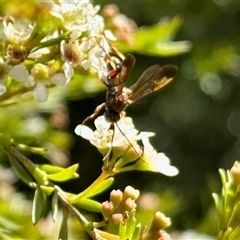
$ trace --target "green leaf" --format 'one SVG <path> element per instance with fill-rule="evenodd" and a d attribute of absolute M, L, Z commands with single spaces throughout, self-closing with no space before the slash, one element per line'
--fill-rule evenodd
<path fill-rule="evenodd" d="M 140 223 L 138 224 L 137 225 L 133 233 L 132 238 L 133 240 L 138 239 L 139 239 L 141 231 L 141 224 Z"/>
<path fill-rule="evenodd" d="M 54 187 L 50 186 L 40 185 L 40 187 L 44 193 L 48 196 L 51 195 L 54 190 Z"/>
<path fill-rule="evenodd" d="M 64 208 L 62 208 L 62 217 L 60 229 L 58 239 L 61 240 L 67 240 L 68 238 L 68 226 L 67 222 L 68 218 L 68 209 Z"/>
<path fill-rule="evenodd" d="M 57 182 L 61 182 L 71 179 L 77 178 L 79 176 L 76 172 L 77 168 L 78 168 L 78 164 L 75 164 L 59 172 L 51 174 L 47 174 L 47 178 L 50 180 L 56 181 Z"/>
<path fill-rule="evenodd" d="M 101 182 L 92 189 L 85 195 L 84 196 L 84 197 L 88 197 L 88 198 L 93 196 L 97 196 L 96 195 L 101 193 L 110 187 L 114 181 L 114 178 L 110 177 L 111 178 L 105 179 L 105 180 Z"/>
<path fill-rule="evenodd" d="M 49 151 L 49 150 L 45 148 L 31 147 L 27 145 L 23 144 L 18 144 L 18 146 L 17 144 L 18 148 L 22 149 L 22 150 L 37 154 L 44 155 Z"/>
<path fill-rule="evenodd" d="M 115 45 L 118 49 L 127 52 L 134 52 L 141 53 L 154 56 L 171 56 L 184 53 L 190 50 L 192 44 L 188 41 L 172 41 L 173 37 L 182 24 L 183 20 L 182 18 L 177 16 L 170 20 L 165 19 L 157 24 L 149 27 L 140 28 L 136 30 L 134 38 L 135 38 L 134 44 L 128 45 L 124 44 L 126 43 L 117 42 Z"/>
<path fill-rule="evenodd" d="M 136 221 L 135 214 L 136 210 L 134 209 L 132 209 L 129 214 L 129 217 L 127 221 L 126 237 L 126 239 L 132 239 L 133 234 L 136 226 Z"/>
<path fill-rule="evenodd" d="M 13 168 L 20 179 L 25 183 L 31 187 L 35 184 L 34 183 L 33 179 L 26 169 L 17 161 L 17 159 L 10 154 L 8 154 L 9 160 Z"/>
<path fill-rule="evenodd" d="M 75 205 L 79 207 L 88 211 L 95 212 L 101 212 L 101 204 L 98 202 L 94 200 L 87 198 L 82 198 L 80 199 L 76 202 L 74 202 L 74 206 Z"/>
<path fill-rule="evenodd" d="M 43 203 L 44 205 L 43 201 L 44 197 L 43 199 L 43 193 L 40 187 L 37 187 L 35 191 L 33 202 L 32 211 L 32 221 L 35 226 L 41 217 L 43 209 Z"/>
<path fill-rule="evenodd" d="M 59 191 L 55 190 L 52 198 L 52 203 L 51 201 L 52 205 L 52 217 L 54 222 L 56 221 L 58 210 L 58 192 Z"/>
<path fill-rule="evenodd" d="M 122 219 L 120 223 L 119 230 L 119 234 L 120 240 L 126 240 L 127 238 L 126 234 L 127 228 L 127 221 L 128 215 L 125 211 L 125 214 L 124 214 Z"/>
<path fill-rule="evenodd" d="M 47 173 L 47 174 L 51 174 L 58 173 L 66 169 L 62 167 L 61 167 L 48 164 L 41 164 L 43 165 L 38 165 L 38 168 Z"/>

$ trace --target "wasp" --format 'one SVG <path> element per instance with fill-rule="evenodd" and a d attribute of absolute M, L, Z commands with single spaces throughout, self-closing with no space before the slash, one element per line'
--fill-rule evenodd
<path fill-rule="evenodd" d="M 107 89 L 106 98 L 106 102 L 103 103 L 96 108 L 93 114 L 92 114 L 85 119 L 82 124 L 89 120 L 93 118 L 105 107 L 105 111 L 104 115 L 107 121 L 112 123 L 116 123 L 124 114 L 124 110 L 131 104 L 143 97 L 162 88 L 172 81 L 177 72 L 177 67 L 173 65 L 167 65 L 161 66 L 157 64 L 150 67 L 145 70 L 139 78 L 134 85 L 133 85 L 128 88 L 124 86 L 132 70 L 135 63 L 135 59 L 133 55 L 127 54 L 123 61 L 118 57 L 111 57 L 111 62 L 109 65 L 109 70 L 106 77 L 102 82 L 106 85 Z"/>

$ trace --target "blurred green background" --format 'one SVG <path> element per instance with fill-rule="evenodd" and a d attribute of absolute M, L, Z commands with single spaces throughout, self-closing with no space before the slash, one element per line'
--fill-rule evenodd
<path fill-rule="evenodd" d="M 179 67 L 179 71 L 173 82 L 162 90 L 138 101 L 127 109 L 127 115 L 131 116 L 139 130 L 156 132 L 156 136 L 150 140 L 157 150 L 164 152 L 179 169 L 180 173 L 177 177 L 171 178 L 151 173 L 135 172 L 118 175 L 114 188 L 122 188 L 129 184 L 143 191 L 156 191 L 162 199 L 171 202 L 172 207 L 170 211 L 164 212 L 172 218 L 173 228 L 183 229 L 192 228 L 211 234 L 215 234 L 216 222 L 212 220 L 214 216 L 212 212 L 213 203 L 211 193 L 220 190 L 220 179 L 218 173 L 219 167 L 230 168 L 234 161 L 239 158 L 240 148 L 240 108 L 239 104 L 240 96 L 240 57 L 239 52 L 240 42 L 240 1 L 172 1 L 95 1 L 102 6 L 111 3 L 116 3 L 122 13 L 131 18 L 140 26 L 149 26 L 156 23 L 163 18 L 183 17 L 184 22 L 174 39 L 179 41 L 188 40 L 192 43 L 192 49 L 186 54 L 165 58 L 134 54 L 137 60 L 134 70 L 127 84 L 130 86 L 146 68 L 156 63 L 163 64 L 173 64 Z M 101 165 L 100 156 L 97 151 L 89 143 L 77 137 L 75 146 L 72 150 L 74 162 L 80 161 L 81 182 L 76 186 L 83 189 L 99 174 Z M 95 109 L 98 104 L 105 101 L 105 91 L 93 97 L 78 101 L 69 101 L 71 125 L 70 131 Z M 163 203 L 159 205 L 163 211 L 169 209 Z M 96 159 L 93 166 L 92 159 Z"/>
<path fill-rule="evenodd" d="M 189 1 L 156 1 L 124 1 L 94 1 L 102 7 L 110 3 L 116 3 L 122 13 L 128 17 L 133 19 L 139 27 L 152 25 L 163 19 L 171 19 L 177 16 L 183 18 L 183 23 L 173 40 L 180 41 L 186 40 L 191 42 L 192 48 L 188 53 L 170 57 L 148 56 L 144 54 L 133 53 L 137 61 L 127 85 L 131 86 L 145 69 L 154 64 L 173 64 L 178 66 L 179 71 L 173 82 L 163 89 L 148 96 L 138 101 L 127 108 L 127 115 L 131 116 L 140 131 L 151 131 L 157 134 L 151 141 L 152 145 L 160 152 L 164 152 L 180 170 L 179 176 L 170 178 L 157 173 L 143 172 L 131 172 L 117 175 L 113 188 L 123 190 L 128 184 L 144 192 L 154 192 L 157 199 L 153 205 L 152 211 L 162 211 L 172 219 L 172 228 L 182 231 L 186 229 L 194 229 L 200 232 L 215 235 L 217 225 L 211 193 L 221 191 L 221 182 L 218 172 L 218 168 L 230 168 L 235 160 L 239 160 L 240 148 L 240 107 L 239 103 L 240 99 L 240 2 L 227 0 Z M 81 96 L 81 100 L 68 100 L 67 105 L 69 109 L 69 126 L 67 130 L 73 137 L 71 144 L 71 164 L 80 162 L 80 179 L 65 183 L 61 186 L 65 191 L 78 193 L 92 183 L 101 172 L 102 158 L 98 152 L 90 143 L 73 134 L 75 127 L 91 114 L 98 105 L 105 101 L 105 89 L 98 93 L 95 92 L 96 79 L 87 79 L 79 88 L 88 82 L 94 89 L 90 92 L 77 92 Z M 18 190 L 6 188 L 1 193 L 1 207 L 12 221 L 22 222 L 22 215 L 26 213 L 28 221 L 26 229 L 37 239 L 42 239 L 35 232 L 30 220 L 31 208 L 30 203 L 26 211 L 27 204 L 19 200 L 23 195 L 32 200 L 33 191 L 15 179 L 12 183 Z M 63 135 L 56 136 L 49 133 L 54 143 L 66 147 L 67 137 Z M 143 208 L 138 220 L 148 224 L 152 216 L 146 214 L 150 212 Z M 21 227 L 12 225 L 0 217 L 0 226 L 11 228 L 19 234 Z M 26 105 L 28 110 L 32 108 L 47 109 L 48 103 L 42 105 L 30 102 Z M 57 225 L 53 226 L 50 218 L 49 222 L 40 228 L 56 231 Z M 9 198 L 19 203 L 18 209 L 8 205 Z M 98 200 L 104 201 L 109 198 L 109 191 L 99 197 Z M 2 14 L 4 4 L 8 5 L 6 1 L 0 1 L 0 13 Z M 43 111 L 42 116 L 49 120 L 49 112 Z M 0 163 L 9 168 L 8 159 Z M 66 90 L 61 89 L 56 92 L 62 94 L 66 94 Z M 79 231 L 79 224 L 75 224 L 75 231 Z M 93 127 L 93 120 L 86 124 Z M 79 91 L 73 85 L 71 90 Z M 41 163 L 43 159 L 33 158 Z M 21 13 L 18 9 L 14 9 L 15 13 Z M 5 169 L 0 172 L 8 173 Z M 13 199 L 12 194 L 17 191 Z M 10 113 L 6 112 L 9 119 Z M 35 14 L 29 10 L 31 15 Z"/>

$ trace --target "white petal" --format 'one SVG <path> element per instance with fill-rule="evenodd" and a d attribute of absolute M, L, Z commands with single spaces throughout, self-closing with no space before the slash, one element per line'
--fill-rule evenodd
<path fill-rule="evenodd" d="M 38 83 L 34 90 L 33 89 L 34 99 L 35 97 L 36 101 L 41 102 L 43 102 L 47 100 L 48 98 L 48 91 L 44 84 Z"/>
<path fill-rule="evenodd" d="M 6 92 L 6 86 L 4 84 L 0 83 L 0 95 L 1 95 Z"/>
<path fill-rule="evenodd" d="M 35 83 L 34 79 L 32 75 L 29 75 L 27 79 L 24 83 L 24 86 L 27 87 L 33 87 Z"/>
<path fill-rule="evenodd" d="M 163 153 L 158 153 L 158 157 L 156 161 L 155 162 L 155 166 L 157 170 L 158 168 L 160 172 L 168 176 L 174 176 L 178 174 L 179 172 L 179 170 L 175 167 L 170 165 L 170 159 Z"/>
<path fill-rule="evenodd" d="M 26 65 L 20 64 L 15 66 L 9 71 L 9 76 L 10 76 L 17 81 L 23 82 L 27 80 L 28 79 L 28 75 L 29 75 L 27 70 L 25 66 Z"/>
<path fill-rule="evenodd" d="M 73 77 L 74 73 L 74 72 L 73 68 L 71 64 L 67 62 L 64 62 L 63 67 L 64 72 L 67 79 L 71 79 Z"/>
<path fill-rule="evenodd" d="M 162 168 L 160 172 L 165 175 L 168 176 L 174 176 L 178 175 L 179 171 L 176 167 L 170 165 L 168 166 L 163 169 Z"/>
<path fill-rule="evenodd" d="M 66 76 L 62 73 L 58 73 L 54 75 L 50 78 L 51 81 L 59 87 L 65 87 L 68 82 Z"/>
<path fill-rule="evenodd" d="M 88 127 L 84 125 L 81 124 L 77 126 L 74 131 L 75 133 L 76 134 L 80 136 L 85 139 L 90 140 L 92 140 L 94 138 L 93 133 L 93 131 Z"/>
<path fill-rule="evenodd" d="M 88 70 L 91 66 L 91 61 L 89 60 L 84 60 L 79 64 L 85 69 L 83 70 Z"/>

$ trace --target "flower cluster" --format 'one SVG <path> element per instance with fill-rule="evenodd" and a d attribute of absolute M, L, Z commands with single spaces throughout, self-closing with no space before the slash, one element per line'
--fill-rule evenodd
<path fill-rule="evenodd" d="M 112 223 L 113 225 L 120 226 L 120 230 L 125 228 L 126 234 L 127 232 L 128 237 L 135 235 L 134 238 L 128 238 L 131 239 L 143 239 L 147 240 L 162 239 L 171 240 L 170 236 L 163 230 L 171 225 L 171 220 L 162 213 L 160 212 L 156 212 L 149 227 L 141 231 L 141 224 L 136 223 L 135 215 L 137 206 L 136 201 L 140 194 L 140 192 L 128 185 L 123 192 L 120 190 L 113 190 L 110 194 L 110 200 L 102 203 L 102 214 L 106 223 Z M 95 231 L 101 236 L 102 232 L 101 232 L 96 229 Z"/>
<path fill-rule="evenodd" d="M 139 191 L 134 189 L 130 186 L 127 186 L 123 192 L 119 190 L 113 190 L 110 194 L 110 201 L 106 201 L 102 203 L 102 213 L 105 220 L 105 221 L 109 221 L 115 225 L 119 225 L 120 221 L 122 220 L 123 216 L 126 211 L 129 212 L 137 208 L 135 207 L 137 206 L 135 202 L 137 198 L 138 198 L 140 193 Z"/>
<path fill-rule="evenodd" d="M 60 87 L 65 87 L 73 77 L 76 71 L 89 71 L 92 73 L 97 73 L 102 80 L 106 73 L 106 56 L 111 49 L 108 39 L 114 39 L 114 37 L 110 32 L 104 30 L 104 19 L 98 14 L 99 6 L 93 6 L 90 0 L 75 0 L 69 1 L 59 0 L 58 2 L 52 1 L 49 2 L 50 12 L 45 24 L 50 26 L 59 23 L 59 29 L 43 27 L 41 21 L 37 21 L 34 23 L 26 21 L 20 21 L 11 17 L 7 17 L 2 19 L 3 32 L 0 36 L 2 42 L 0 52 L 0 95 L 12 90 L 8 88 L 14 80 L 24 87 L 25 91 L 32 90 L 36 100 L 41 102 L 47 100 L 48 96 L 47 86 L 54 84 Z"/>
<path fill-rule="evenodd" d="M 135 127 L 131 118 L 129 117 L 123 117 L 115 124 L 113 129 L 110 128 L 111 124 L 105 120 L 105 116 L 100 116 L 94 121 L 97 130 L 93 131 L 85 125 L 78 125 L 75 130 L 76 134 L 90 141 L 101 153 L 104 157 L 105 161 L 104 166 L 111 169 L 114 173 L 135 170 L 146 171 L 159 172 L 168 176 L 174 176 L 178 174 L 178 169 L 175 167 L 170 165 L 170 159 L 163 153 L 158 153 L 149 142 L 149 137 L 154 136 L 154 134 L 150 132 L 139 132 Z M 109 154 L 109 148 L 111 151 L 111 159 L 106 158 L 106 154 Z M 139 139 L 143 143 L 143 148 L 138 143 Z"/>

